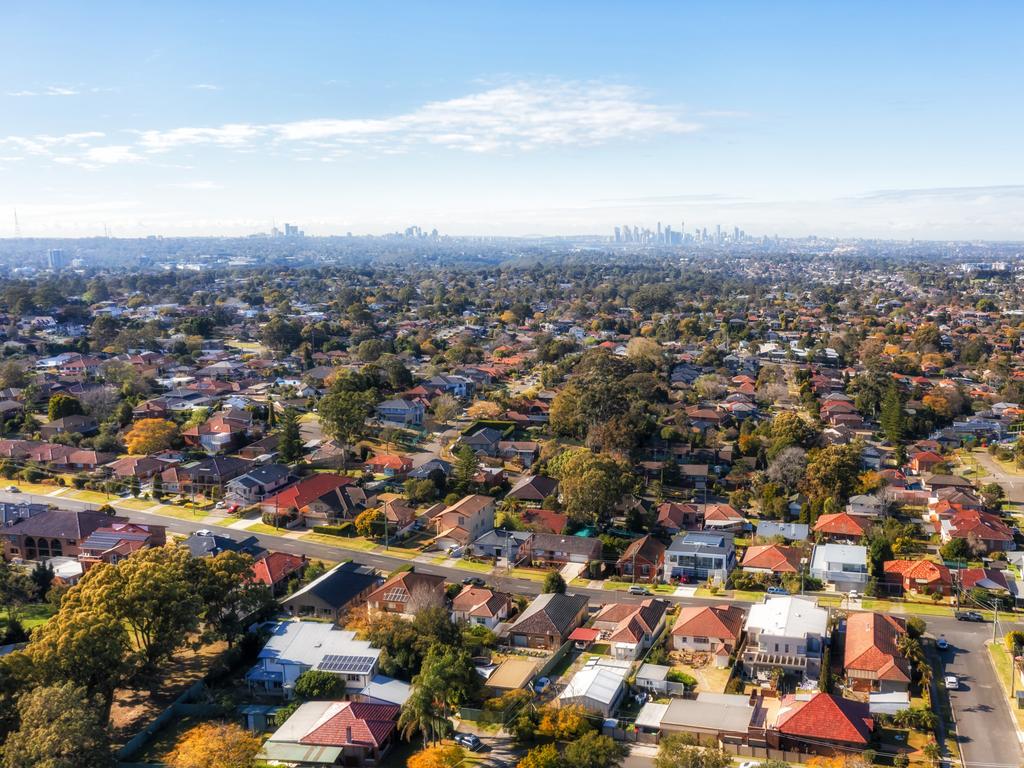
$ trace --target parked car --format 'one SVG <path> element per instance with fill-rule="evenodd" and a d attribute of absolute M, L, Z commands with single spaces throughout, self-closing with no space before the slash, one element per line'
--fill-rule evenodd
<path fill-rule="evenodd" d="M 19 487 L 12 485 L 8 485 L 5 490 L 10 493 L 19 493 L 21 492 Z"/>
<path fill-rule="evenodd" d="M 547 677 L 540 677 L 535 681 L 534 685 L 534 689 L 535 693 L 540 694 L 547 688 L 550 683 L 550 679 Z"/>
<path fill-rule="evenodd" d="M 777 595 L 787 595 L 789 594 L 788 590 L 783 587 L 779 586 L 771 586 L 766 589 L 766 594 Z"/>
<path fill-rule="evenodd" d="M 195 531 L 195 535 L 200 536 L 212 536 L 213 534 L 211 530 L 205 529 L 200 529 Z"/>
<path fill-rule="evenodd" d="M 958 690 L 959 684 L 958 677 L 955 675 L 946 675 L 944 679 L 945 685 L 948 690 Z"/>
<path fill-rule="evenodd" d="M 940 635 L 936 642 L 936 645 L 939 650 L 945 650 L 949 648 L 949 644 L 944 635 Z"/>
<path fill-rule="evenodd" d="M 650 595 L 651 593 L 650 589 L 644 586 L 637 585 L 633 585 L 628 588 L 628 593 L 635 595 Z"/>
<path fill-rule="evenodd" d="M 468 749 L 472 752 L 477 751 L 483 747 L 483 744 L 479 737 L 474 734 L 455 734 L 454 739 L 455 743 L 460 745 Z"/>
<path fill-rule="evenodd" d="M 976 611 L 970 610 L 966 611 L 959 611 L 955 613 L 955 618 L 960 621 L 979 622 L 983 622 L 984 618 L 982 614 Z"/>
<path fill-rule="evenodd" d="M 848 599 L 851 601 L 859 600 L 860 596 L 858 591 L 854 589 L 849 591 L 848 595 Z"/>
<path fill-rule="evenodd" d="M 474 576 L 463 579 L 462 584 L 469 586 L 482 587 L 485 585 L 485 581 L 479 577 Z"/>

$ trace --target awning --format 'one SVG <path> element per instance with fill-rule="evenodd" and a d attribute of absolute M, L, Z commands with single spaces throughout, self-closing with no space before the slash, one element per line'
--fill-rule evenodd
<path fill-rule="evenodd" d="M 291 742 L 281 742 L 267 741 L 258 756 L 260 760 L 309 763 L 329 765 L 334 765 L 344 749 L 340 747 L 307 745 Z"/>
<path fill-rule="evenodd" d="M 579 627 L 572 632 L 569 636 L 569 640 L 576 641 L 592 642 L 596 640 L 600 634 L 599 630 L 591 628 Z"/>

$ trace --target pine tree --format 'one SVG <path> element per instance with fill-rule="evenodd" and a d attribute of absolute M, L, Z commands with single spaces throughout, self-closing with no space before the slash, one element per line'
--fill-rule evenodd
<path fill-rule="evenodd" d="M 464 445 L 456 454 L 456 463 L 454 469 L 454 484 L 456 489 L 462 493 L 468 493 L 474 484 L 474 479 L 478 470 L 478 460 L 472 449 L 468 446 Z"/>
<path fill-rule="evenodd" d="M 302 457 L 302 445 L 297 412 L 291 408 L 287 408 L 284 413 L 279 433 L 280 437 L 278 449 L 281 459 L 286 463 L 290 463 Z"/>
<path fill-rule="evenodd" d="M 902 439 L 904 431 L 904 413 L 900 395 L 894 382 L 889 385 L 882 402 L 880 418 L 881 429 L 886 439 L 894 445 L 899 445 Z"/>

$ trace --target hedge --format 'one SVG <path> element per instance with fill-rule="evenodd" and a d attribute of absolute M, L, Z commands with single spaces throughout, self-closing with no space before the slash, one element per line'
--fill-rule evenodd
<path fill-rule="evenodd" d="M 313 532 L 332 536 L 353 537 L 356 535 L 355 528 L 351 522 L 345 522 L 336 526 L 329 525 L 312 527 Z"/>

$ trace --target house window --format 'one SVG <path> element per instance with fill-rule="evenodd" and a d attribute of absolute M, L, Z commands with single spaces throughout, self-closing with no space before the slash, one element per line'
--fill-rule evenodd
<path fill-rule="evenodd" d="M 710 641 L 708 637 L 695 636 L 692 641 L 695 643 L 702 644 L 706 644 Z"/>

